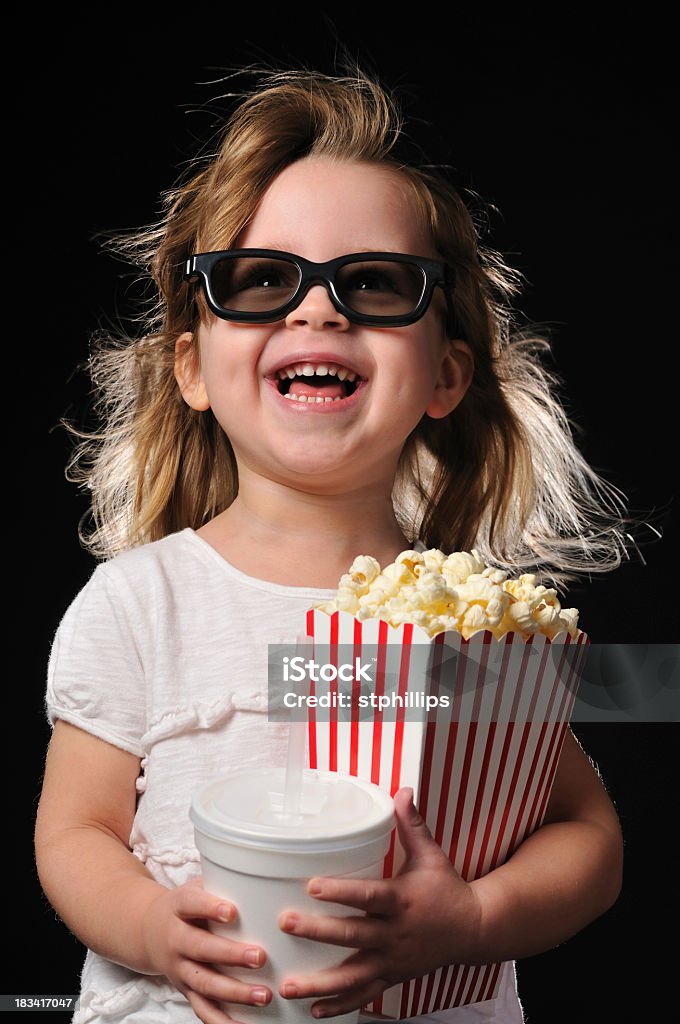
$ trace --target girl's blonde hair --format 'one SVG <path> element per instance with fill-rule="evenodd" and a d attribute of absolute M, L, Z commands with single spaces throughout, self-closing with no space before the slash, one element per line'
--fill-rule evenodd
<path fill-rule="evenodd" d="M 447 551 L 477 547 L 485 560 L 514 569 L 532 569 L 561 582 L 583 572 L 614 569 L 625 550 L 622 494 L 596 474 L 576 448 L 566 415 L 555 394 L 556 379 L 542 364 L 549 343 L 515 327 L 509 305 L 521 276 L 506 265 L 500 255 L 484 245 L 467 204 L 441 172 L 398 159 L 403 120 L 394 98 L 369 74 L 327 75 L 307 70 L 261 72 L 256 88 L 248 93 L 226 123 L 213 155 L 195 162 L 183 181 L 164 196 L 164 214 L 157 224 L 108 244 L 143 270 L 155 284 L 154 296 L 138 338 L 95 337 L 89 363 L 102 428 L 93 432 L 72 429 L 80 438 L 66 473 L 92 491 L 90 529 L 81 524 L 81 541 L 101 559 L 187 527 L 196 529 L 230 505 L 239 490 L 233 447 L 211 411 L 197 412 L 184 403 L 174 377 L 175 343 L 182 332 L 195 331 L 200 318 L 209 315 L 201 298 L 183 279 L 184 262 L 191 253 L 230 247 L 251 218 L 267 186 L 284 167 L 305 156 L 380 163 L 397 171 L 430 229 L 437 253 L 457 270 L 453 300 L 460 336 L 470 345 L 476 362 L 472 385 L 459 407 L 442 421 L 424 417 L 404 446 L 394 490 L 395 513 L 406 536 Z"/>

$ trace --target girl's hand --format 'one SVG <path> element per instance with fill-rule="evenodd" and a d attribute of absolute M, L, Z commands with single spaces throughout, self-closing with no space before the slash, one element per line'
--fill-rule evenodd
<path fill-rule="evenodd" d="M 475 958 L 481 926 L 481 911 L 475 889 L 462 880 L 433 838 L 414 806 L 412 790 L 402 789 L 394 796 L 398 832 L 406 854 L 405 863 L 397 878 L 384 880 L 314 878 L 308 884 L 308 892 L 321 901 L 330 901 L 366 911 L 366 917 L 339 917 L 308 915 L 290 911 L 281 914 L 278 925 L 287 933 L 356 949 L 340 966 L 308 975 L 289 976 L 281 981 L 280 994 L 287 998 L 327 996 L 311 1008 L 315 1018 L 339 1015 L 364 1006 L 387 988 L 402 981 L 420 976 L 449 963 L 470 961 Z"/>
<path fill-rule="evenodd" d="M 150 906 L 144 924 L 144 938 L 150 960 L 159 973 L 163 974 L 185 995 L 197 1017 L 206 1024 L 224 1024 L 232 1020 L 217 1004 L 221 1002 L 262 1006 L 270 1002 L 272 991 L 261 985 L 250 985 L 221 973 L 213 965 L 261 967 L 267 956 L 261 947 L 235 941 L 211 934 L 205 925 L 208 920 L 225 923 L 235 920 L 236 912 L 234 905 L 204 890 L 199 878 L 161 894 Z"/>

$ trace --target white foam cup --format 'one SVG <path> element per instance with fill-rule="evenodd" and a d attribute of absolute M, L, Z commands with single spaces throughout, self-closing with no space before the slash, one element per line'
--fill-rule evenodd
<path fill-rule="evenodd" d="M 285 999 L 277 992 L 282 979 L 297 972 L 306 974 L 338 965 L 352 953 L 352 949 L 285 934 L 278 926 L 278 917 L 283 910 L 338 916 L 357 916 L 357 909 L 314 899 L 305 892 L 308 879 L 317 875 L 365 878 L 380 878 L 395 821 L 392 797 L 374 784 L 340 773 L 307 769 L 303 773 L 298 813 L 284 812 L 285 773 L 282 769 L 244 770 L 209 782 L 194 794 L 191 811 L 205 889 L 234 903 L 238 912 L 236 921 L 228 924 L 210 923 L 211 931 L 235 940 L 260 945 L 268 954 L 263 968 L 223 967 L 224 973 L 250 984 L 267 984 L 274 996 L 266 1008 L 229 1003 L 229 1014 L 245 1024 L 276 1021 L 291 1024 L 313 1021 L 309 1011 L 315 999 Z M 326 1020 L 356 1022 L 359 1011 Z"/>

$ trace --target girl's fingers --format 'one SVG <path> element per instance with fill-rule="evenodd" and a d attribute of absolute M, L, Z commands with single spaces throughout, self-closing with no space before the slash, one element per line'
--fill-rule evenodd
<path fill-rule="evenodd" d="M 272 991 L 262 984 L 250 985 L 196 962 L 184 961 L 178 973 L 180 979 L 188 997 L 190 992 L 209 1000 L 217 1002 L 262 1006 L 267 1005 L 272 999 Z"/>
<path fill-rule="evenodd" d="M 212 920 L 222 923 L 228 923 L 234 921 L 237 915 L 236 907 L 229 901 L 218 897 L 206 891 L 198 884 L 189 884 L 176 889 L 176 912 L 182 919 L 193 919 L 200 918 Z"/>
<path fill-rule="evenodd" d="M 356 949 L 369 949 L 379 946 L 384 936 L 385 921 L 374 918 L 325 916 L 313 914 L 303 914 L 297 911 L 285 911 L 280 914 L 278 921 L 279 926 L 285 933 L 326 943 Z"/>
<path fill-rule="evenodd" d="M 220 1009 L 215 1003 L 196 993 L 190 991 L 186 993 L 189 1002 L 197 1018 L 205 1024 L 239 1024 L 236 1020 Z"/>
<path fill-rule="evenodd" d="M 352 907 L 377 915 L 393 915 L 399 907 L 395 885 L 389 881 L 377 879 L 346 879 L 319 877 L 310 879 L 307 885 L 307 892 L 319 901 L 329 901 Z"/>
<path fill-rule="evenodd" d="M 235 1017 L 230 1016 L 226 1011 L 221 1009 L 217 1004 L 196 993 L 190 992 L 187 995 L 188 1000 L 198 1019 L 206 1024 L 242 1024 L 238 1017 L 238 1007 L 234 1007 Z"/>
<path fill-rule="evenodd" d="M 189 936 L 182 944 L 181 952 L 187 959 L 202 963 L 232 965 L 236 965 L 252 968 L 260 968 L 266 962 L 266 953 L 259 947 L 214 935 L 206 929 L 196 928 L 191 931 Z"/>
<path fill-rule="evenodd" d="M 380 976 L 378 962 L 365 955 L 358 958 L 350 958 L 339 966 L 316 972 L 312 974 L 291 976 L 283 979 L 278 992 L 285 998 L 291 999 L 330 996 L 334 997 L 333 1002 L 347 999 L 349 1008 L 353 1009 L 363 1005 L 388 986 L 388 981 Z M 370 988 L 373 994 L 363 997 Z"/>
<path fill-rule="evenodd" d="M 339 1016 L 361 1008 L 370 1002 L 384 991 L 387 986 L 383 979 L 376 979 L 371 982 L 347 991 L 338 996 L 313 1004 L 311 1011 L 314 1018 L 325 1018 Z"/>

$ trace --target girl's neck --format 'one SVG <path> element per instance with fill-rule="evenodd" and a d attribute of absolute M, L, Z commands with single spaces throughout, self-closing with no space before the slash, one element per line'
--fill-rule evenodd
<path fill-rule="evenodd" d="M 338 495 L 308 493 L 271 481 L 259 479 L 240 486 L 239 494 L 230 507 L 196 532 L 232 565 L 251 576 L 284 585 L 335 589 L 341 574 L 347 571 L 354 558 L 360 554 L 371 554 L 384 566 L 402 550 L 410 546 L 396 523 L 390 495 L 374 485 Z"/>

